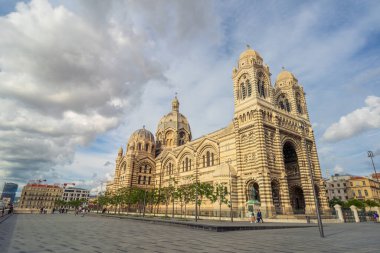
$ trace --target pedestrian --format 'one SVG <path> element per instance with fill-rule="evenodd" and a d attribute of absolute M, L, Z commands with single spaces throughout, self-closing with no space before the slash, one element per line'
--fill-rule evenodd
<path fill-rule="evenodd" d="M 254 223 L 255 221 L 255 217 L 253 209 L 252 211 L 248 211 L 248 215 L 250 223 Z"/>
<path fill-rule="evenodd" d="M 257 223 L 261 222 L 262 223 L 263 223 L 262 214 L 260 210 L 261 209 L 258 209 L 257 216 Z"/>
<path fill-rule="evenodd" d="M 374 218 L 374 222 L 377 223 L 379 218 L 379 216 L 377 212 L 374 212 L 373 216 Z"/>

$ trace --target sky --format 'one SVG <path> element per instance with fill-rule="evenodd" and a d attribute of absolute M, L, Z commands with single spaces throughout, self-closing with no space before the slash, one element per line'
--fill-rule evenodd
<path fill-rule="evenodd" d="M 129 137 L 134 131 L 144 126 L 154 134 L 161 117 L 171 110 L 171 101 L 177 92 L 180 103 L 180 111 L 188 118 L 194 139 L 226 126 L 233 118 L 232 70 L 247 43 L 261 55 L 272 73 L 272 86 L 283 66 L 295 75 L 306 92 L 309 113 L 314 131 L 323 175 L 341 173 L 366 176 L 374 171 L 366 151 L 371 150 L 375 153 L 374 161 L 380 172 L 380 14 L 380 1 L 274 1 L 150 0 L 128 1 L 42 0 L 22 1 L 0 0 L 0 181 L 18 182 L 20 188 L 29 180 L 45 179 L 50 183 L 75 183 L 79 186 L 98 191 L 102 183 L 112 178 L 118 147 L 125 147 Z"/>

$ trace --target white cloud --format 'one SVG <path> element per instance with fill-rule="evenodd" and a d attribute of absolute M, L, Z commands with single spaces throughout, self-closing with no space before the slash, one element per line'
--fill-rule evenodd
<path fill-rule="evenodd" d="M 334 174 L 341 174 L 345 171 L 343 167 L 339 165 L 336 165 L 333 170 L 334 172 Z"/>
<path fill-rule="evenodd" d="M 358 109 L 344 116 L 342 116 L 338 122 L 334 123 L 329 127 L 328 127 L 323 136 L 325 140 L 334 142 L 350 138 L 371 129 L 380 128 L 380 97 L 372 96 L 368 96 L 365 100 L 366 106 Z"/>

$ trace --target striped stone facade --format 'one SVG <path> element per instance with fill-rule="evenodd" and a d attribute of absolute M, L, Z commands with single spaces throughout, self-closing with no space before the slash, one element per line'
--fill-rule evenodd
<path fill-rule="evenodd" d="M 233 121 L 226 127 L 191 141 L 190 127 L 185 117 L 179 113 L 179 103 L 176 98 L 172 104 L 172 111 L 160 121 L 156 141 L 152 141 L 153 135 L 145 129 L 140 129 L 133 134 L 127 146 L 127 151 L 119 150 L 114 181 L 109 184 L 108 189 L 112 191 L 123 186 L 133 186 L 155 188 L 161 188 L 175 181 L 177 185 L 188 184 L 197 177 L 201 182 L 220 183 L 231 185 L 233 210 L 236 216 L 244 217 L 247 211 L 247 201 L 251 199 L 252 186 L 258 193 L 261 210 L 266 217 L 273 217 L 277 214 L 315 214 L 315 205 L 310 173 L 313 173 L 315 186 L 322 211 L 328 211 L 328 207 L 312 127 L 309 120 L 304 90 L 293 74 L 284 70 L 277 76 L 275 84 L 271 84 L 269 68 L 257 52 L 249 48 L 240 55 L 237 67 L 232 72 L 235 111 Z M 147 164 L 154 168 L 151 172 L 153 180 L 148 184 L 137 184 L 140 169 Z M 202 210 L 212 211 L 220 209 L 218 204 L 202 204 Z M 165 144 L 165 134 L 170 130 L 170 145 Z M 173 138 L 184 142 L 171 142 Z M 139 142 L 142 149 L 135 149 Z M 228 211 L 228 206 L 224 205 L 223 210 Z M 153 148 L 157 149 L 155 153 L 151 153 Z"/>

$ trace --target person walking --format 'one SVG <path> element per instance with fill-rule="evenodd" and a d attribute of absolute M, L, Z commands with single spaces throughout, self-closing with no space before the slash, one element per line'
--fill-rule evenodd
<path fill-rule="evenodd" d="M 257 223 L 261 222 L 262 223 L 263 223 L 262 214 L 260 210 L 261 209 L 258 209 L 257 216 Z"/>
<path fill-rule="evenodd" d="M 379 216 L 377 212 L 374 212 L 373 216 L 374 218 L 374 222 L 377 223 L 379 218 Z"/>
<path fill-rule="evenodd" d="M 253 209 L 252 211 L 248 211 L 248 215 L 250 223 L 254 223 L 255 221 L 255 215 Z"/>

